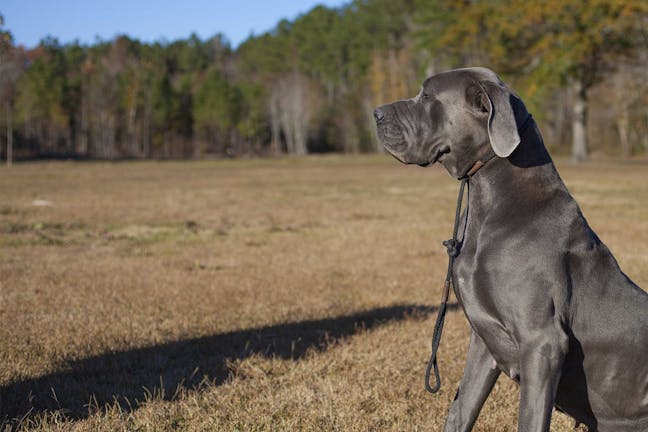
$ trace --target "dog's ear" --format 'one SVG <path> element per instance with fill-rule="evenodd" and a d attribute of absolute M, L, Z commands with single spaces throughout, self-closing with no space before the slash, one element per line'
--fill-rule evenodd
<path fill-rule="evenodd" d="M 512 94 L 505 86 L 487 81 L 482 81 L 480 84 L 486 96 L 486 101 L 488 104 L 489 117 L 488 122 L 488 133 L 491 145 L 496 155 L 500 157 L 508 157 L 520 143 L 520 139 L 516 122 L 511 98 Z"/>
<path fill-rule="evenodd" d="M 465 96 L 466 100 L 471 107 L 477 112 L 485 114 L 489 112 L 490 103 L 489 103 L 487 95 L 481 84 L 471 84 L 466 87 Z"/>

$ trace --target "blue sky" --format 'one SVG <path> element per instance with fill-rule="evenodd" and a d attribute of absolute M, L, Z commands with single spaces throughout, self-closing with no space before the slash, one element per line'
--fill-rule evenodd
<path fill-rule="evenodd" d="M 1 0 L 0 12 L 5 18 L 5 28 L 12 33 L 15 43 L 31 47 L 37 45 L 39 40 L 48 35 L 56 37 L 63 43 L 71 42 L 77 39 L 83 43 L 93 43 L 97 36 L 103 39 L 110 39 L 117 34 L 125 34 L 147 42 L 164 39 L 170 41 L 188 36 L 193 32 L 203 39 L 220 32 L 224 34 L 235 47 L 252 33 L 259 34 L 271 29 L 282 18 L 292 19 L 319 4 L 335 7 L 345 4 L 350 0 L 194 0 L 177 1 L 157 0 Z"/>

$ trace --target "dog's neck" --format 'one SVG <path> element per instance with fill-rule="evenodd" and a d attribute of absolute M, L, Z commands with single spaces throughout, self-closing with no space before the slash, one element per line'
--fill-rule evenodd
<path fill-rule="evenodd" d="M 470 180 L 469 200 L 470 212 L 512 212 L 517 213 L 524 211 L 525 203 L 547 199 L 560 190 L 566 190 L 546 149 L 541 135 L 534 120 L 530 119 L 531 123 L 520 134 L 521 142 L 513 153 L 507 158 L 496 158 L 480 169 Z M 513 199 L 501 200 L 501 196 L 508 196 Z M 507 203 L 508 208 L 504 208 L 503 203 Z"/>

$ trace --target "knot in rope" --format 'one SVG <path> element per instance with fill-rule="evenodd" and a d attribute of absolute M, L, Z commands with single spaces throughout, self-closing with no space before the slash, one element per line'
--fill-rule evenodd
<path fill-rule="evenodd" d="M 451 239 L 443 241 L 443 246 L 445 246 L 447 250 L 447 254 L 451 257 L 457 257 L 459 253 L 458 245 L 458 241 L 455 239 Z"/>

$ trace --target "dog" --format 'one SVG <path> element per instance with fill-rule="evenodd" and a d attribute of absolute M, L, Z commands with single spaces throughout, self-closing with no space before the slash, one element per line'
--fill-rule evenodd
<path fill-rule="evenodd" d="M 391 155 L 404 163 L 425 166 L 439 162 L 453 177 L 461 178 L 471 171 L 467 206 L 464 212 L 452 275 L 453 289 L 470 325 L 471 335 L 464 373 L 446 419 L 444 431 L 470 431 L 501 371 L 520 384 L 519 432 L 549 432 L 553 406 L 596 432 L 648 431 L 648 294 L 631 281 L 620 269 L 613 255 L 595 234 L 559 176 L 536 125 L 519 96 L 492 71 L 485 68 L 463 68 L 440 73 L 425 80 L 417 96 L 378 107 L 374 112 L 379 140 Z"/>

